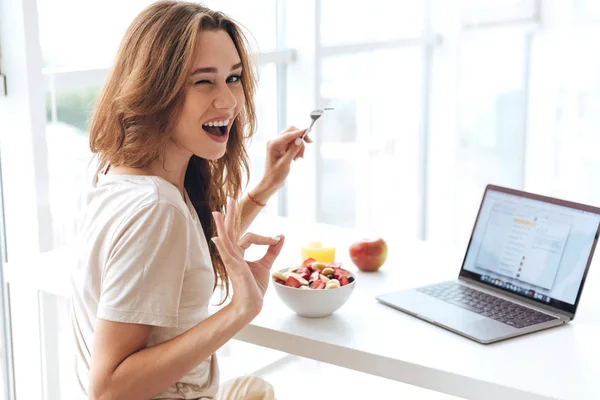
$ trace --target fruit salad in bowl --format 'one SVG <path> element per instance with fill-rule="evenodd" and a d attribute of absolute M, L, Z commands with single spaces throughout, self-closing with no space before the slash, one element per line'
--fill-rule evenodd
<path fill-rule="evenodd" d="M 349 298 L 355 286 L 356 277 L 350 272 L 342 267 L 341 263 L 337 262 L 323 263 L 308 257 L 301 266 L 283 269 L 272 273 L 275 289 L 282 301 L 291 309 L 299 315 L 306 317 L 324 317 L 330 315 L 342 306 Z"/>

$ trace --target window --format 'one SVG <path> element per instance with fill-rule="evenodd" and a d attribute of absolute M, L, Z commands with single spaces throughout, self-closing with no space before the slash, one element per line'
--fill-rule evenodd
<path fill-rule="evenodd" d="M 277 7 L 278 0 L 256 0 L 251 2 L 240 0 L 208 0 L 201 2 L 211 8 L 225 13 L 233 18 L 241 24 L 246 30 L 249 35 L 249 39 L 255 46 L 255 52 L 265 52 L 277 49 L 277 25 L 276 21 L 278 6 Z"/>
<path fill-rule="evenodd" d="M 70 69 L 86 69 L 102 67 L 106 68 L 110 66 L 123 36 L 128 26 L 135 16 L 145 7 L 154 1 L 148 0 L 121 1 L 115 0 L 108 0 L 99 2 L 71 0 L 38 0 L 39 35 L 44 67 L 49 68 L 64 67 Z"/>
<path fill-rule="evenodd" d="M 538 189 L 566 199 L 592 204 L 600 203 L 600 189 L 594 184 L 600 177 L 600 161 L 597 156 L 600 140 L 598 133 L 600 122 L 598 115 L 600 108 L 600 58 L 597 53 L 588 49 L 600 38 L 600 30 L 594 13 L 584 13 L 588 8 L 595 9 L 591 2 L 577 2 L 580 7 L 572 20 L 558 20 L 563 26 L 560 36 L 552 31 L 544 32 L 535 38 L 532 56 L 532 71 L 529 130 L 532 158 L 527 165 L 529 169 L 528 181 Z"/>
<path fill-rule="evenodd" d="M 419 165 L 419 144 L 421 109 L 421 49 L 413 47 L 328 57 L 322 60 L 322 78 L 320 89 L 323 106 L 336 108 L 329 114 L 324 116 L 318 132 L 320 143 L 320 175 L 318 221 L 350 227 L 357 226 L 370 229 L 381 229 L 393 222 L 403 221 L 409 236 L 418 237 L 418 217 L 413 210 L 419 207 L 420 198 L 416 176 L 406 172 L 417 170 Z"/>
<path fill-rule="evenodd" d="M 277 68 L 275 64 L 265 64 L 259 70 L 259 77 L 260 81 L 255 103 L 258 123 L 257 130 L 250 143 L 248 151 L 251 162 L 250 169 L 250 178 L 248 184 L 248 188 L 254 187 L 263 175 L 265 164 L 266 142 L 272 139 L 277 135 L 278 129 L 278 109 L 277 104 L 278 100 L 277 91 Z M 268 203 L 263 211 L 267 214 L 276 215 L 279 213 L 279 199 L 275 195 Z"/>
<path fill-rule="evenodd" d="M 436 1 L 432 10 L 433 30 L 442 34 L 443 40 L 434 53 L 432 63 L 433 74 L 430 94 L 429 115 L 428 167 L 426 172 L 428 193 L 426 212 L 426 240 L 449 242 L 461 248 L 467 245 L 485 186 L 490 183 L 521 189 L 531 190 L 528 177 L 529 172 L 527 160 L 531 158 L 531 147 L 529 143 L 528 108 L 531 103 L 529 88 L 530 70 L 531 38 L 536 28 L 540 11 L 535 2 L 514 0 L 485 2 L 462 1 L 454 9 Z"/>
<path fill-rule="evenodd" d="M 4 276 L 3 267 L 5 260 L 6 248 L 4 240 L 5 235 L 4 228 L 4 213 L 2 189 L 2 179 L 0 175 L 0 400 L 8 400 L 13 397 L 12 370 L 12 348 L 11 344 L 9 310 L 7 302 L 8 298 Z"/>
<path fill-rule="evenodd" d="M 361 2 L 338 0 L 325 0 L 319 2 L 321 10 L 320 39 L 323 45 L 327 46 L 360 43 L 391 41 L 403 38 L 411 38 L 418 37 L 422 31 L 424 15 L 424 4 L 423 0 L 415 1 L 390 2 L 385 0 L 377 0 L 370 2 L 368 6 Z"/>
<path fill-rule="evenodd" d="M 284 103 L 306 90 L 314 91 L 311 101 L 294 102 L 307 109 L 330 106 L 337 109 L 321 120 L 315 131 L 316 146 L 314 188 L 305 188 L 316 203 L 314 218 L 323 222 L 381 230 L 400 220 L 407 238 L 419 236 L 421 220 L 426 219 L 434 236 L 440 225 L 464 238 L 469 230 L 484 185 L 489 182 L 527 189 L 537 188 L 557 194 L 575 193 L 578 199 L 595 201 L 597 193 L 582 182 L 596 179 L 598 167 L 592 153 L 586 151 L 596 145 L 594 134 L 597 94 L 594 68 L 598 63 L 593 54 L 585 51 L 598 35 L 596 6 L 587 0 L 552 6 L 533 0 L 497 0 L 490 2 L 461 1 L 453 5 L 435 0 L 391 4 L 387 1 L 372 7 L 362 7 L 356 2 L 317 1 L 315 12 L 302 8 L 308 19 L 301 23 L 290 19 L 283 25 L 286 7 L 299 10 L 293 1 L 261 0 L 258 4 L 234 0 L 207 3 L 232 15 L 248 28 L 259 52 L 283 51 L 291 43 L 311 65 L 307 78 L 319 80 L 311 86 L 281 71 L 290 60 L 261 64 L 261 84 L 257 99 L 259 127 L 250 147 L 253 185 L 263 172 L 264 144 L 285 125 Z M 51 205 L 55 248 L 68 241 L 70 204 L 58 199 L 75 187 L 58 181 L 58 176 L 68 176 L 74 182 L 81 178 L 76 171 L 65 169 L 66 161 L 57 149 L 68 148 L 69 163 L 83 163 L 87 156 L 86 122 L 127 23 L 149 1 L 141 0 L 122 5 L 115 0 L 88 6 L 73 0 L 39 0 L 40 33 L 47 86 L 47 138 Z M 553 103 L 539 95 L 543 84 L 540 64 L 560 60 L 557 79 L 553 80 Z M 438 213 L 438 203 L 449 201 L 436 196 L 443 184 L 434 171 L 441 170 L 453 181 L 450 212 Z M 541 114 L 554 116 L 551 145 L 542 143 L 536 122 Z M 547 185 L 539 186 L 541 176 L 533 162 L 541 157 L 534 144 L 549 147 L 554 157 L 544 159 Z M 446 95 L 446 106 L 436 105 L 441 86 L 455 90 L 456 98 Z M 434 131 L 438 120 L 447 120 L 446 139 L 438 141 Z M 429 72 L 447 67 L 450 72 L 426 87 Z M 95 15 L 99 18 L 70 18 L 68 24 L 56 24 L 69 10 L 71 15 Z M 276 213 L 287 206 L 273 201 L 268 212 Z M 543 30 L 535 31 L 541 18 L 550 16 Z M 441 44 L 427 34 L 430 30 L 443 36 Z M 544 43 L 556 43 L 556 50 L 543 52 Z M 557 25 L 572 27 L 558 35 L 554 32 Z M 101 29 L 108 20 L 114 28 L 107 33 Z M 433 58 L 424 56 L 433 49 Z M 118 4 L 120 13 L 111 12 Z M 72 35 L 73 30 L 87 34 Z"/>
<path fill-rule="evenodd" d="M 422 57 L 424 49 L 429 47 L 428 38 L 423 37 L 427 2 L 377 2 L 367 7 L 358 2 L 321 1 L 316 53 L 320 79 L 317 96 L 319 107 L 331 107 L 336 109 L 322 118 L 316 134 L 318 149 L 317 158 L 316 219 L 321 222 L 376 231 L 387 229 L 395 223 L 403 225 L 401 235 L 411 238 L 419 237 L 421 218 L 414 210 L 421 208 L 423 199 L 418 175 L 410 172 L 418 171 L 421 161 L 421 147 L 423 99 L 423 70 Z M 338 18 L 342 12 L 345 18 Z"/>
<path fill-rule="evenodd" d="M 489 183 L 523 189 L 523 166 L 525 135 L 525 117 L 526 89 L 525 85 L 527 37 L 520 33 L 511 35 L 474 35 L 463 40 L 459 49 L 458 92 L 458 124 L 456 158 L 456 208 L 453 214 L 456 219 L 456 232 L 461 241 L 470 235 L 473 224 L 485 186 Z"/>
<path fill-rule="evenodd" d="M 88 140 L 87 122 L 91 114 L 91 110 L 100 93 L 100 86 L 91 84 L 83 86 L 62 86 L 54 84 L 53 90 L 47 93 L 46 113 L 48 120 L 46 127 L 47 160 L 48 166 L 50 209 L 52 221 L 53 248 L 59 248 L 71 243 L 75 232 L 75 215 L 80 191 L 84 187 L 87 169 L 92 157 Z M 53 74 L 49 78 L 59 81 Z"/>
<path fill-rule="evenodd" d="M 460 23 L 464 26 L 480 26 L 493 25 L 502 26 L 502 24 L 511 24 L 528 21 L 536 21 L 539 17 L 540 0 L 488 0 L 484 2 L 473 0 L 459 0 L 459 5 Z"/>
<path fill-rule="evenodd" d="M 485 184 L 494 183 L 593 204 L 600 204 L 600 189 L 592 183 L 600 180 L 600 135 L 600 56 L 592 50 L 600 37 L 600 8 L 594 0 L 547 2 L 536 0 L 447 1 L 443 0 L 399 1 L 375 0 L 365 6 L 364 2 L 335 0 L 219 0 L 209 0 L 207 5 L 230 14 L 247 28 L 260 62 L 260 86 L 256 97 L 258 129 L 249 147 L 251 163 L 250 186 L 256 184 L 264 169 L 265 143 L 289 124 L 302 128 L 309 125 L 312 108 L 335 107 L 316 124 L 305 159 L 294 166 L 285 190 L 263 212 L 362 229 L 375 234 L 391 234 L 409 239 L 438 240 L 466 246 Z M 87 122 L 125 29 L 136 14 L 152 0 L 121 1 L 37 0 L 39 21 L 22 29 L 28 33 L 39 31 L 41 55 L 36 46 L 26 46 L 28 60 L 14 70 L 43 71 L 43 82 L 39 86 L 34 72 L 20 88 L 30 96 L 13 116 L 0 106 L 0 123 L 4 162 L 12 167 L 3 171 L 6 187 L 17 188 L 22 181 L 28 185 L 20 197 L 5 201 L 14 232 L 7 235 L 24 254 L 29 247 L 30 231 L 51 232 L 51 248 L 60 248 L 71 241 L 76 197 L 90 156 L 87 141 Z M 41 305 L 55 314 L 57 324 L 43 325 L 62 338 L 69 329 L 65 302 L 43 295 Z M 56 376 L 62 394 L 68 393 L 65 360 L 46 360 L 46 367 L 60 366 Z M 37 96 L 44 97 L 46 124 L 43 132 L 34 110 Z M 15 49 L 32 37 L 17 31 Z M 68 351 L 65 342 L 45 342 L 60 349 L 51 355 Z M 22 229 L 12 215 L 29 217 L 27 227 Z M 37 205 L 38 216 L 28 207 L 19 208 L 21 201 Z M 31 129 L 20 124 L 21 118 L 32 118 Z M 17 127 L 19 135 L 5 134 Z M 50 219 L 42 218 L 47 209 Z"/>

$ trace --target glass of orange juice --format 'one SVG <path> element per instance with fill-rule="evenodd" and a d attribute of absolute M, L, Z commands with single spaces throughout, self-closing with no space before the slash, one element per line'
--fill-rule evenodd
<path fill-rule="evenodd" d="M 320 241 L 314 241 L 306 244 L 301 247 L 301 256 L 303 261 L 309 258 L 312 258 L 317 261 L 327 263 L 335 261 L 335 247 L 326 246 Z"/>

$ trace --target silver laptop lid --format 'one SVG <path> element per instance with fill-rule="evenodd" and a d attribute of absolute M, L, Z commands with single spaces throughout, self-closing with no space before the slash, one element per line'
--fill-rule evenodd
<path fill-rule="evenodd" d="M 492 185 L 487 185 L 469 242 L 459 277 L 473 280 L 565 312 L 574 316 L 598 239 L 600 224 L 600 208 L 585 205 Z"/>

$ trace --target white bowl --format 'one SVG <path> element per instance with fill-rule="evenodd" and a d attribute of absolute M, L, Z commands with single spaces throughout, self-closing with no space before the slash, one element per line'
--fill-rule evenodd
<path fill-rule="evenodd" d="M 333 289 L 302 289 L 286 286 L 274 281 L 271 283 L 275 286 L 275 290 L 280 298 L 288 307 L 299 315 L 305 317 L 316 318 L 329 316 L 345 304 L 353 291 L 356 283 L 356 277 L 352 272 L 348 271 L 355 281 L 343 286 Z M 282 270 L 282 272 L 287 271 L 287 268 Z"/>

